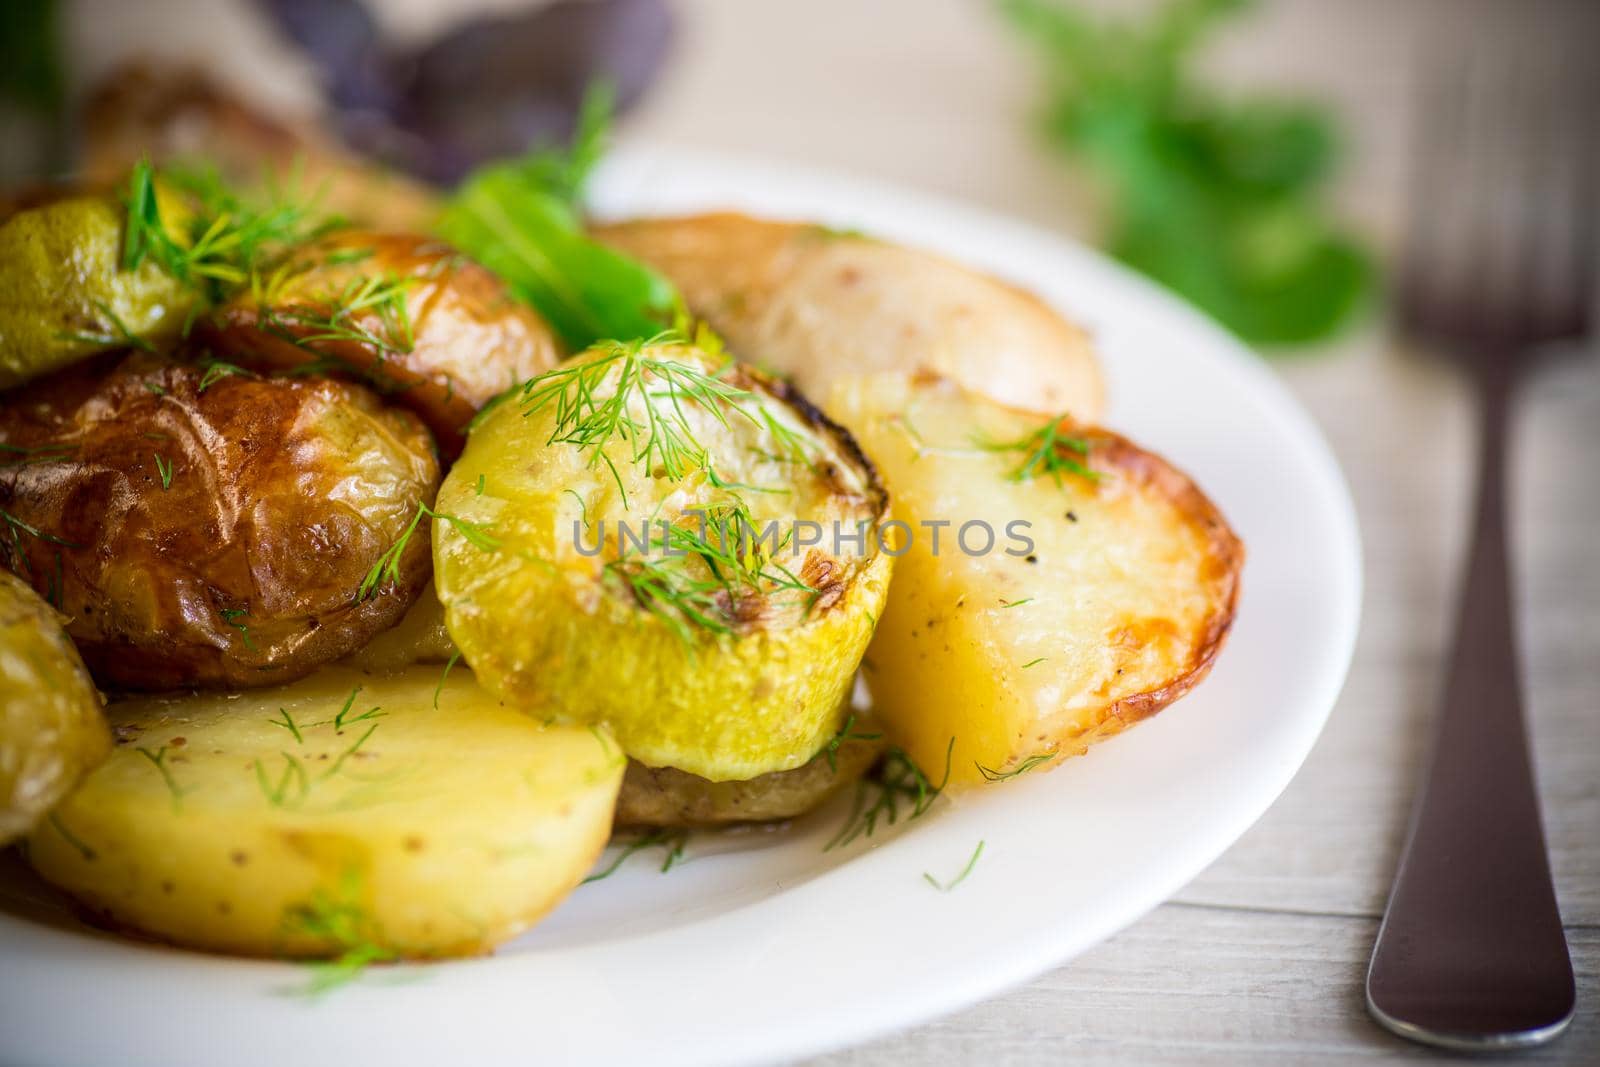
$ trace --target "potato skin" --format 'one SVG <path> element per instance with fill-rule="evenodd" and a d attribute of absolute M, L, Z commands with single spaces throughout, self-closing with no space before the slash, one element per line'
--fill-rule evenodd
<path fill-rule="evenodd" d="M 87 356 L 124 345 L 122 329 L 142 338 L 160 340 L 175 336 L 194 301 L 193 294 L 151 260 L 128 272 L 120 269 L 126 211 L 114 195 L 76 194 L 27 205 L 0 221 L 0 389 L 6 389 Z M 170 213 L 175 205 L 163 203 Z"/>
<path fill-rule="evenodd" d="M 435 239 L 346 229 L 299 247 L 283 267 L 282 281 L 263 294 L 242 291 L 201 328 L 202 339 L 227 360 L 259 370 L 291 370 L 308 367 L 365 382 L 390 401 L 415 412 L 434 433 L 446 458 L 460 454 L 465 428 L 480 408 L 496 395 L 553 367 L 560 357 L 560 347 L 548 325 L 530 308 L 513 298 L 496 275 Z M 385 320 L 375 308 L 341 318 L 340 326 L 371 338 L 328 337 L 327 320 L 364 285 L 402 285 L 395 302 L 403 304 L 406 314 Z"/>
<path fill-rule="evenodd" d="M 75 784 L 109 752 L 112 740 L 101 709 L 102 701 L 74 647 L 65 634 L 59 617 L 28 585 L 5 570 L 0 570 L 0 848 L 29 831 Z"/>
<path fill-rule="evenodd" d="M 1003 539 L 989 554 L 931 553 L 928 536 L 919 537 L 897 563 L 897 577 L 868 655 L 874 669 L 865 672 L 874 714 L 927 774 L 938 776 L 950 751 L 950 783 L 978 783 L 1074 755 L 1170 705 L 1204 679 L 1223 646 L 1236 610 L 1245 550 L 1223 516 L 1192 480 L 1161 458 L 1110 431 L 1061 420 L 1057 432 L 1083 441 L 1094 480 L 1067 473 L 1017 480 L 1029 451 L 994 448 L 995 443 L 1022 441 L 1048 421 L 1010 409 L 946 381 L 885 375 L 842 385 L 835 404 L 876 457 L 895 496 L 897 518 L 916 527 L 925 520 L 944 519 L 955 529 L 970 519 L 1025 521 L 1032 548 Z"/>
<path fill-rule="evenodd" d="M 926 252 L 803 223 L 765 220 L 735 213 L 642 219 L 596 226 L 597 239 L 658 269 L 679 287 L 689 308 L 721 334 L 739 358 L 788 377 L 824 405 L 835 382 L 843 378 L 886 371 L 941 374 L 985 395 L 1022 409 L 1097 421 L 1105 404 L 1102 380 L 1089 336 L 1028 292 Z"/>
<path fill-rule="evenodd" d="M 404 617 L 397 625 L 378 634 L 364 646 L 344 660 L 344 664 L 367 673 L 380 675 L 397 673 L 417 664 L 444 664 L 459 655 L 445 626 L 444 611 L 431 581 L 423 589 Z"/>
<path fill-rule="evenodd" d="M 400 620 L 430 575 L 426 526 L 410 539 L 398 562 L 399 581 L 380 583 L 371 597 L 357 600 L 362 580 L 436 491 L 440 472 L 426 432 L 408 413 L 385 408 L 361 386 L 326 380 L 259 379 L 138 355 L 74 367 L 0 398 L 0 440 L 8 462 L 0 466 L 0 507 L 42 536 L 21 535 L 0 544 L 0 563 L 25 578 L 70 619 L 68 630 L 100 684 L 119 689 L 264 685 L 296 677 L 350 652 Z"/>
<path fill-rule="evenodd" d="M 45 879 L 65 891 L 104 922 L 194 948 L 258 956 L 325 957 L 352 951 L 420 958 L 477 954 L 524 930 L 562 899 L 588 873 L 609 834 L 623 759 L 603 732 L 547 726 L 495 702 L 464 670 L 441 682 L 438 667 L 423 667 L 384 680 L 333 667 L 291 685 L 245 693 L 150 697 L 109 706 L 118 747 L 28 840 L 28 860 Z"/>
<path fill-rule="evenodd" d="M 715 782 L 669 767 L 654 768 L 629 760 L 617 802 L 616 823 L 619 828 L 708 828 L 792 819 L 815 809 L 862 776 L 879 757 L 885 744 L 879 739 L 851 739 L 840 745 L 830 761 L 823 752 L 795 769 L 767 773 L 748 780 Z"/>

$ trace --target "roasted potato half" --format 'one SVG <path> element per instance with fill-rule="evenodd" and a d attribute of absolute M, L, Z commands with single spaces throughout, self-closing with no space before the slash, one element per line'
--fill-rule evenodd
<path fill-rule="evenodd" d="M 401 619 L 428 578 L 431 566 L 425 525 L 404 536 L 438 487 L 439 467 L 426 431 L 410 414 L 385 407 L 364 387 L 324 379 L 261 379 L 219 366 L 186 365 L 138 354 L 74 367 L 0 398 L 0 503 L 7 529 L 0 543 L 0 564 L 25 578 L 69 619 L 68 630 L 100 684 L 119 689 L 264 685 L 299 676 L 353 651 Z"/>
<path fill-rule="evenodd" d="M 463 670 L 444 679 L 430 666 L 380 681 L 333 667 L 288 687 L 242 693 L 140 699 L 110 706 L 118 747 L 28 840 L 28 857 L 38 872 L 104 920 L 185 946 L 242 954 L 317 958 L 359 952 L 364 958 L 458 956 L 481 952 L 529 927 L 581 882 L 608 838 L 623 759 L 604 732 L 544 725 L 495 701 Z"/>
<path fill-rule="evenodd" d="M 449 458 L 459 453 L 467 424 L 490 398 L 553 367 L 561 355 L 558 344 L 544 319 L 512 297 L 497 276 L 438 241 L 423 237 L 342 230 L 298 248 L 264 285 L 237 294 L 202 330 L 202 339 L 227 360 L 252 368 L 327 373 L 362 380 L 392 402 L 413 411 L 429 426 Z"/>
<path fill-rule="evenodd" d="M 713 782 L 671 767 L 654 768 L 629 760 L 617 803 L 616 824 L 623 828 L 706 828 L 792 819 L 815 809 L 865 774 L 884 749 L 882 734 L 861 727 L 795 769 L 768 773 L 748 780 Z"/>
<path fill-rule="evenodd" d="M 598 226 L 596 238 L 653 266 L 678 285 L 689 308 L 721 334 L 740 358 L 790 378 L 806 393 L 824 403 L 835 380 L 881 371 L 929 372 L 947 376 L 983 394 L 1024 409 L 1095 421 L 1102 411 L 1103 387 L 1093 348 L 1086 333 L 1025 291 L 929 253 L 812 225 L 723 213 L 674 218 L 645 219 Z"/>
<path fill-rule="evenodd" d="M 8 388 L 90 355 L 139 341 L 161 341 L 177 335 L 195 300 L 192 292 L 149 259 L 131 271 L 122 268 L 125 209 L 114 195 L 81 194 L 30 204 L 0 220 L 0 389 Z M 177 213 L 176 203 L 163 199 L 164 210 Z"/>
<path fill-rule="evenodd" d="M 0 847 L 29 831 L 69 789 L 110 751 L 111 739 L 101 708 L 102 702 L 79 656 L 64 632 L 60 618 L 28 585 L 5 570 L 0 570 Z"/>
<path fill-rule="evenodd" d="M 691 345 L 605 344 L 575 358 L 488 410 L 441 490 L 434 539 L 436 585 L 450 634 L 485 686 L 507 700 L 565 721 L 607 724 L 630 757 L 652 767 L 673 767 L 712 781 L 738 780 L 799 766 L 816 754 L 843 722 L 842 704 L 886 593 L 890 562 L 869 537 L 834 538 L 878 522 L 887 503 L 874 471 L 845 432 L 825 419 L 789 386 Z"/>
<path fill-rule="evenodd" d="M 1077 753 L 1179 699 L 1205 676 L 1222 646 L 1234 614 L 1244 550 L 1220 513 L 1190 479 L 1160 458 L 1109 431 L 1010 409 L 949 382 L 892 375 L 848 383 L 835 396 L 836 409 L 881 466 L 895 499 L 895 519 L 909 524 L 890 597 L 864 670 L 874 709 L 891 736 L 936 781 L 949 758 L 951 782 L 995 780 Z M 936 551 L 931 523 L 946 522 Z"/>

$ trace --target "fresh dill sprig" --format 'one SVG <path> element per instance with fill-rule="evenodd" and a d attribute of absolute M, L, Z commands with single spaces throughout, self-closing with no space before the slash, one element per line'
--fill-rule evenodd
<path fill-rule="evenodd" d="M 1040 765 L 1050 762 L 1059 754 L 1054 751 L 1037 753 L 1024 759 L 1013 768 L 1006 771 L 1000 771 L 975 762 L 976 769 L 986 781 L 997 782 L 1012 779 L 1028 772 Z"/>
<path fill-rule="evenodd" d="M 1062 474 L 1073 474 L 1095 482 L 1101 475 L 1086 464 L 1091 449 L 1087 439 L 1061 432 L 1064 418 L 1052 418 L 1043 425 L 1020 438 L 1010 441 L 977 440 L 978 447 L 991 452 L 1015 452 L 1022 456 L 1020 463 L 1009 475 L 1011 481 L 1027 482 L 1042 474 L 1051 476 L 1058 486 L 1064 485 Z"/>
<path fill-rule="evenodd" d="M 170 489 L 174 471 L 174 461 L 165 458 L 159 453 L 153 453 L 155 463 L 163 491 Z"/>
<path fill-rule="evenodd" d="M 490 533 L 486 524 L 469 521 L 450 514 L 438 512 L 419 500 L 416 512 L 394 544 L 382 554 L 365 575 L 357 590 L 356 601 L 364 601 L 374 594 L 385 581 L 397 582 L 399 578 L 399 563 L 424 516 L 448 523 L 479 551 L 494 552 L 500 547 L 500 540 Z"/>
<path fill-rule="evenodd" d="M 306 985 L 291 992 L 315 998 L 359 979 L 371 964 L 390 962 L 398 957 L 397 953 L 381 943 L 381 933 L 361 904 L 361 877 L 358 871 L 346 870 L 335 890 L 317 889 L 306 902 L 293 905 L 286 910 L 281 923 L 282 934 L 305 936 L 332 946 L 339 954 L 331 959 L 308 964 L 311 976 Z"/>
<path fill-rule="evenodd" d="M 660 846 L 666 851 L 660 869 L 661 873 L 666 873 L 684 860 L 686 847 L 690 834 L 688 829 L 678 828 L 670 830 L 659 829 L 637 836 L 624 847 L 611 863 L 602 870 L 586 877 L 581 884 L 587 884 L 605 879 L 612 875 L 633 855 L 647 848 Z"/>
<path fill-rule="evenodd" d="M 48 462 L 65 459 L 78 449 L 79 445 L 75 443 L 48 443 L 36 446 L 22 446 L 0 441 L 0 465 L 25 465 L 40 462 Z"/>
<path fill-rule="evenodd" d="M 127 211 L 122 252 L 122 269 L 135 270 L 148 259 L 192 290 L 204 304 L 218 304 L 283 251 L 336 225 L 336 221 L 317 221 L 310 204 L 293 200 L 280 190 L 272 190 L 264 203 L 247 202 L 223 182 L 215 171 L 164 166 L 158 171 L 147 159 L 136 164 L 130 174 L 124 198 Z M 172 218 L 164 217 L 157 183 L 172 194 L 172 202 L 180 208 Z"/>
<path fill-rule="evenodd" d="M 57 812 L 50 812 L 47 816 L 47 820 L 55 831 L 82 856 L 84 860 L 93 862 L 99 854 L 73 832 L 61 821 Z"/>
<path fill-rule="evenodd" d="M 179 808 L 185 792 L 176 781 L 168 761 L 169 747 L 164 745 L 153 752 L 145 747 L 139 747 L 135 750 L 150 762 L 161 777 L 171 796 L 174 809 Z"/>
<path fill-rule="evenodd" d="M 302 761 L 290 752 L 279 752 L 285 764 L 276 782 L 269 778 L 265 765 L 259 757 L 252 762 L 258 786 L 268 803 L 275 808 L 298 808 L 309 796 L 311 789 L 311 781 Z"/>
<path fill-rule="evenodd" d="M 908 822 L 925 814 L 942 793 L 949 780 L 955 738 L 951 737 L 947 748 L 945 769 L 939 784 L 935 786 L 903 749 L 891 747 L 874 772 L 858 781 L 851 811 L 841 829 L 824 847 L 824 851 L 847 845 L 862 837 L 871 837 L 881 825 L 893 826 L 901 817 L 903 804 L 909 804 Z"/>
<path fill-rule="evenodd" d="M 1020 669 L 1025 670 L 1047 661 L 1048 657 L 1039 657 L 1020 665 Z"/>
<path fill-rule="evenodd" d="M 99 313 L 104 316 L 110 329 L 99 332 L 77 331 L 61 331 L 55 336 L 60 340 L 83 342 L 101 346 L 123 345 L 153 354 L 157 350 L 150 341 L 134 332 L 109 304 L 102 300 L 95 300 L 94 304 Z"/>
<path fill-rule="evenodd" d="M 258 378 L 255 373 L 235 364 L 213 359 L 206 359 L 199 364 L 205 369 L 196 392 L 202 394 L 209 388 L 225 378 L 233 377 Z"/>
<path fill-rule="evenodd" d="M 280 714 L 283 719 L 268 719 L 269 724 L 286 729 L 293 735 L 297 744 L 304 744 L 304 738 L 300 727 L 294 720 L 292 715 L 284 708 L 280 707 Z"/>
<path fill-rule="evenodd" d="M 725 501 L 699 510 L 700 530 L 677 524 L 651 528 L 645 551 L 638 556 L 625 555 L 606 564 L 605 573 L 621 581 L 641 607 L 665 621 L 685 644 L 693 645 L 693 625 L 723 636 L 735 632 L 742 602 L 787 593 L 798 594 L 808 610 L 818 591 L 774 560 L 784 541 L 767 548 L 748 506 L 735 495 Z"/>
<path fill-rule="evenodd" d="M 932 887 L 942 892 L 949 892 L 964 881 L 971 873 L 982 854 L 986 844 L 986 840 L 981 840 L 965 866 L 955 878 L 948 883 L 942 883 L 937 880 L 928 872 L 924 872 L 923 877 Z"/>
<path fill-rule="evenodd" d="M 854 731 L 857 715 L 853 712 L 848 715 L 844 724 L 828 743 L 823 751 L 830 768 L 836 774 L 838 770 L 837 756 L 841 746 L 852 741 L 869 741 L 878 740 L 883 737 L 883 733 L 859 733 Z"/>
<path fill-rule="evenodd" d="M 444 685 L 450 673 L 462 656 L 459 649 L 454 649 L 446 663 L 434 692 L 432 705 L 434 710 L 439 710 L 439 703 Z"/>
<path fill-rule="evenodd" d="M 255 289 L 261 324 L 269 333 L 298 347 L 321 352 L 319 346 L 337 342 L 369 347 L 381 361 L 388 356 L 409 353 L 415 348 L 415 332 L 406 297 L 416 278 L 384 275 L 362 275 L 350 279 L 340 290 L 278 308 L 271 292 L 273 285 Z"/>
<path fill-rule="evenodd" d="M 1012 601 L 1002 601 L 999 607 L 1003 610 L 1007 610 L 1025 605 L 1029 603 L 1033 602 L 1034 598 L 1028 597 Z"/>
<path fill-rule="evenodd" d="M 252 637 L 248 624 L 238 621 L 250 617 L 247 609 L 239 608 L 220 609 L 219 613 L 225 624 L 239 631 L 243 642 L 247 650 L 255 652 L 257 648 Z"/>
<path fill-rule="evenodd" d="M 630 461 L 650 472 L 674 481 L 710 467 L 710 460 L 687 413 L 690 406 L 698 407 L 726 427 L 729 412 L 757 422 L 744 405 L 753 394 L 689 363 L 646 355 L 645 347 L 682 341 L 681 336 L 669 332 L 647 340 L 603 343 L 598 349 L 603 354 L 578 364 L 559 367 L 523 385 L 520 401 L 525 417 L 552 408 L 553 424 L 547 444 L 568 443 L 586 454 L 591 467 L 604 463 L 610 470 L 626 507 L 626 489 L 605 447 L 617 440 L 628 445 Z"/>
<path fill-rule="evenodd" d="M 5 536 L 0 541 L 0 563 L 17 576 L 26 579 L 31 578 L 32 564 L 24 539 L 25 535 L 42 543 L 75 550 L 84 546 L 47 532 L 19 518 L 4 508 L 0 508 L 0 520 L 5 526 Z M 57 556 L 59 566 L 59 550 Z"/>

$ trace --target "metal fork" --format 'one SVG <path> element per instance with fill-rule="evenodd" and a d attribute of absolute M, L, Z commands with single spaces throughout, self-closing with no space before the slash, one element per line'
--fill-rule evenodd
<path fill-rule="evenodd" d="M 1600 114 L 1591 67 L 1581 54 L 1507 58 L 1506 41 L 1490 53 L 1456 52 L 1422 108 L 1422 148 L 1407 244 L 1401 257 L 1400 323 L 1412 337 L 1455 358 L 1474 380 L 1480 416 L 1477 501 L 1467 576 L 1430 757 L 1366 981 L 1368 1009 L 1386 1028 L 1415 1041 L 1460 1050 L 1506 1049 L 1540 1044 L 1559 1035 L 1573 1016 L 1575 993 L 1572 967 L 1552 883 L 1523 714 L 1508 562 L 1505 508 L 1507 422 L 1516 387 L 1541 349 L 1588 334 L 1595 270 L 1595 143 Z"/>

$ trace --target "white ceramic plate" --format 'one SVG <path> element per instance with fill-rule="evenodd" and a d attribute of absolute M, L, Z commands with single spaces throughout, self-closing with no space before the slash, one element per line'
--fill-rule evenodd
<path fill-rule="evenodd" d="M 787 831 L 691 841 L 687 862 L 662 875 L 657 852 L 636 855 L 613 877 L 584 887 L 541 926 L 486 960 L 384 970 L 316 1001 L 292 994 L 306 974 L 289 964 L 216 958 L 135 943 L 67 925 L 0 915 L 0 1060 L 8 1063 L 213 1065 L 597 1063 L 710 1064 L 784 1059 L 849 1044 L 951 1011 L 1026 980 L 1126 926 L 1198 874 L 1263 813 L 1298 769 L 1322 727 L 1348 669 L 1359 613 L 1360 556 L 1352 505 L 1330 452 L 1309 419 L 1257 358 L 1186 306 L 1092 252 L 1034 229 L 914 193 L 772 165 L 679 154 L 620 152 L 594 190 L 598 213 L 613 216 L 723 207 L 826 221 L 937 250 L 1027 286 L 1096 332 L 1113 396 L 1109 424 L 1176 461 L 1212 495 L 1249 546 L 1240 615 L 1210 680 L 1162 715 L 1051 772 L 939 803 L 923 818 L 844 849 L 822 850 L 845 814 L 831 810 Z M 936 892 L 922 877 L 956 875 L 982 840 L 983 858 L 954 892 Z"/>

